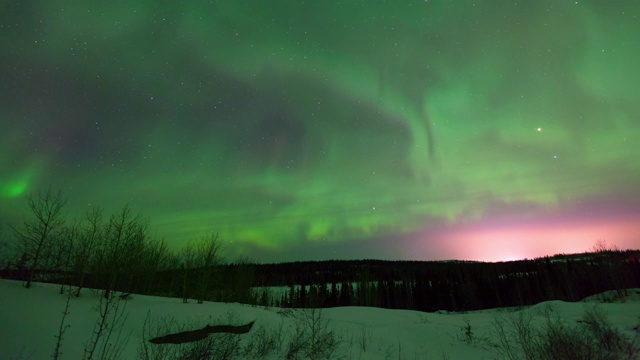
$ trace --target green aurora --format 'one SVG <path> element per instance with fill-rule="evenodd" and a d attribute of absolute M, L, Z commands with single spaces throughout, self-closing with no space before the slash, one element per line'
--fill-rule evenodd
<path fill-rule="evenodd" d="M 640 247 L 640 224 L 640 206 L 640 40 L 640 1 L 401 1 L 137 1 L 77 2 L 55 0 L 10 2 L 0 6 L 0 217 L 18 223 L 26 211 L 26 195 L 51 186 L 64 192 L 69 217 L 80 215 L 90 206 L 99 205 L 112 213 L 127 204 L 150 218 L 154 234 L 176 247 L 209 231 L 219 231 L 230 257 L 242 254 L 263 261 L 377 257 L 394 259 L 491 258 L 462 252 L 467 240 L 446 243 L 447 234 L 490 226 L 505 226 L 596 223 L 607 231 L 587 234 L 578 244 L 573 239 L 559 249 L 581 251 L 602 237 L 621 247 Z M 628 230 L 619 236 L 606 225 L 624 220 Z M 521 255 L 543 255 L 554 250 L 542 245 Z"/>

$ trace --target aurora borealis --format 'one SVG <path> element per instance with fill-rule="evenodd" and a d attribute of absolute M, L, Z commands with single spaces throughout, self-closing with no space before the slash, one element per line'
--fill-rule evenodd
<path fill-rule="evenodd" d="M 152 233 L 176 248 L 208 231 L 219 231 L 228 257 L 242 255 L 261 261 L 379 258 L 386 259 L 447 259 L 502 260 L 588 250 L 598 239 L 621 248 L 640 248 L 640 1 L 399 1 L 137 1 L 79 2 L 52 0 L 6 2 L 0 8 L 0 217 L 14 223 L 25 215 L 27 194 L 52 186 L 69 199 L 65 210 L 71 218 L 98 204 L 113 213 L 127 204 L 150 218 Z"/>

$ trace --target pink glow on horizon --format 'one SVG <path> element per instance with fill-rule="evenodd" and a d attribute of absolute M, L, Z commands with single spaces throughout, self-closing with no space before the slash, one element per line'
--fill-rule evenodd
<path fill-rule="evenodd" d="M 601 220 L 587 222 L 548 223 L 546 222 L 488 226 L 478 225 L 461 229 L 449 229 L 440 234 L 441 243 L 439 247 L 444 256 L 451 259 L 486 261 L 505 261 L 539 257 L 564 253 L 579 253 L 591 250 L 598 240 L 604 240 L 609 247 L 617 247 L 621 249 L 640 249 L 640 218 L 633 217 L 625 219 Z"/>

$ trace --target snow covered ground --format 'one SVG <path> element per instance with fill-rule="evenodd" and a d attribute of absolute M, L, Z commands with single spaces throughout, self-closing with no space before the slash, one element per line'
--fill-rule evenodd
<path fill-rule="evenodd" d="M 345 307 L 326 309 L 321 312 L 256 307 L 233 303 L 210 303 L 198 304 L 194 301 L 184 304 L 180 299 L 135 295 L 129 300 L 120 302 L 119 310 L 124 316 L 115 321 L 117 325 L 109 340 L 112 345 L 126 341 L 119 358 L 135 359 L 145 343 L 148 350 L 156 346 L 179 346 L 148 344 L 149 334 L 164 335 L 161 330 L 155 330 L 154 325 L 170 322 L 177 325 L 173 330 L 190 330 L 209 324 L 232 323 L 236 325 L 256 321 L 249 334 L 237 335 L 245 349 L 248 343 L 257 343 L 266 338 L 276 339 L 273 350 L 263 353 L 265 359 L 284 359 L 291 346 L 309 320 L 318 319 L 320 334 L 332 333 L 337 345 L 330 358 L 356 359 L 498 359 L 495 346 L 495 322 L 506 323 L 508 318 L 518 314 L 529 314 L 535 323 L 544 322 L 545 309 L 552 309 L 554 315 L 571 325 L 578 324 L 587 308 L 596 303 L 607 314 L 611 323 L 630 338 L 638 338 L 638 326 L 640 322 L 640 290 L 632 289 L 624 299 L 606 303 L 594 298 L 578 303 L 552 301 L 521 309 L 496 309 L 465 313 L 424 313 L 415 311 L 357 307 Z M 19 281 L 0 280 L 0 359 L 48 359 L 54 353 L 67 297 L 59 293 L 60 285 L 35 283 L 31 289 L 25 289 Z M 99 293 L 84 289 L 80 298 L 71 297 L 65 322 L 68 326 L 63 335 L 60 350 L 62 359 L 82 359 L 85 348 L 90 345 L 95 324 L 100 317 L 97 309 L 100 299 Z M 235 358 L 256 358 L 258 353 L 256 349 L 250 356 L 248 350 Z M 308 357 L 301 351 L 297 354 L 300 359 Z"/>

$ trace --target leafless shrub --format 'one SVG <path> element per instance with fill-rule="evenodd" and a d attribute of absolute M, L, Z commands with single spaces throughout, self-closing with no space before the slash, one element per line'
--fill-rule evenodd
<path fill-rule="evenodd" d="M 278 353 L 282 350 L 284 330 L 284 326 L 282 321 L 276 329 L 270 330 L 263 326 L 258 326 L 249 339 L 245 343 L 242 351 L 244 358 L 257 359 L 263 359 L 274 353 Z"/>
<path fill-rule="evenodd" d="M 119 296 L 112 296 L 106 297 L 100 296 L 98 305 L 95 307 L 98 314 L 98 318 L 94 326 L 90 339 L 84 345 L 84 359 L 90 360 L 95 358 L 100 359 L 118 359 L 126 346 L 131 334 L 123 334 L 122 331 L 127 318 L 125 310 L 127 301 Z"/>
<path fill-rule="evenodd" d="M 76 240 L 77 245 L 74 248 L 71 267 L 76 276 L 76 291 L 75 296 L 79 297 L 85 281 L 86 276 L 91 264 L 91 261 L 95 258 L 94 251 L 101 238 L 103 229 L 103 222 L 102 209 L 98 207 L 92 207 L 86 212 L 83 224 L 80 230 L 80 234 Z"/>
<path fill-rule="evenodd" d="M 139 269 L 144 249 L 149 240 L 148 231 L 148 220 L 139 213 L 135 215 L 129 207 L 125 206 L 121 211 L 112 215 L 104 225 L 96 244 L 96 251 L 92 272 L 100 282 L 106 298 L 110 297 L 112 292 L 118 290 L 123 290 L 130 292 L 134 276 Z"/>
<path fill-rule="evenodd" d="M 515 360 L 521 359 L 534 360 L 559 360 L 588 359 L 601 360 L 638 359 L 640 355 L 640 346 L 637 339 L 632 339 L 621 332 L 610 323 L 604 311 L 600 308 L 593 306 L 585 311 L 583 318 L 577 325 L 571 325 L 559 318 L 551 311 L 545 311 L 543 324 L 538 327 L 533 326 L 531 317 L 523 313 L 504 319 L 494 319 L 493 328 L 495 343 L 495 350 L 500 358 Z"/>
<path fill-rule="evenodd" d="M 197 295 L 199 296 L 197 300 L 198 304 L 202 304 L 205 299 L 209 284 L 211 275 L 212 267 L 220 261 L 220 253 L 221 243 L 217 233 L 210 233 L 210 234 L 203 236 L 200 241 L 196 245 L 196 256 L 197 264 L 201 270 L 200 282 Z"/>
<path fill-rule="evenodd" d="M 69 328 L 70 324 L 66 324 L 66 318 L 69 313 L 70 302 L 72 295 L 73 290 L 68 287 L 67 292 L 65 306 L 64 311 L 63 309 L 61 320 L 59 326 L 58 334 L 55 335 L 56 343 L 53 354 L 52 353 L 52 358 L 57 360 L 62 356 L 62 352 L 61 348 L 65 332 Z"/>
<path fill-rule="evenodd" d="M 639 337 L 633 338 L 626 336 L 609 322 L 606 312 L 596 305 L 592 305 L 587 308 L 584 313 L 583 318 L 580 322 L 587 328 L 588 332 L 596 341 L 597 348 L 605 355 L 615 354 L 616 357 L 622 359 L 635 359 L 640 358 L 640 350 Z"/>
<path fill-rule="evenodd" d="M 542 329 L 538 333 L 535 342 L 534 355 L 541 359 L 572 359 L 595 359 L 594 349 L 590 346 L 588 337 L 584 329 L 569 326 L 566 322 L 556 317 L 551 313 L 545 314 L 545 322 Z"/>
<path fill-rule="evenodd" d="M 290 341 L 287 345 L 286 358 L 288 360 L 297 359 L 301 356 L 303 351 L 308 345 L 308 340 L 305 327 L 299 322 L 296 322 L 294 327 L 293 332 L 290 336 Z"/>
<path fill-rule="evenodd" d="M 142 330 L 142 342 L 138 348 L 137 355 L 138 359 L 149 360 L 155 360 L 170 359 L 174 357 L 175 348 L 166 344 L 154 345 L 147 340 L 170 333 L 175 332 L 177 328 L 177 322 L 172 318 L 164 317 L 152 320 L 150 316 L 150 312 L 148 312 Z"/>
<path fill-rule="evenodd" d="M 202 304 L 207 297 L 207 293 L 211 284 L 212 270 L 214 266 L 220 263 L 221 259 L 221 242 L 218 234 L 213 232 L 201 237 L 197 242 L 187 244 L 180 253 L 179 257 L 183 274 L 182 278 L 182 295 L 183 303 L 187 303 L 189 298 L 195 297 L 198 304 Z"/>
<path fill-rule="evenodd" d="M 22 227 L 12 227 L 16 240 L 16 253 L 22 254 L 28 259 L 27 266 L 27 280 L 25 284 L 25 288 L 30 288 L 37 270 L 39 270 L 42 264 L 47 262 L 48 249 L 52 248 L 52 244 L 58 231 L 62 229 L 65 221 L 61 211 L 66 202 L 62 197 L 61 192 L 53 193 L 50 188 L 45 192 L 39 192 L 36 197 L 32 195 L 28 197 L 28 207 L 32 217 L 24 221 Z"/>
<path fill-rule="evenodd" d="M 487 337 L 483 335 L 481 336 L 474 332 L 470 322 L 468 319 L 463 319 L 465 325 L 461 326 L 457 335 L 457 339 L 460 341 L 475 347 L 486 348 L 489 341 Z"/>
<path fill-rule="evenodd" d="M 532 317 L 525 312 L 511 314 L 505 318 L 494 318 L 492 324 L 493 328 L 494 348 L 497 349 L 502 358 L 506 358 L 511 360 L 515 360 L 523 358 L 528 360 L 535 359 L 532 357 L 534 345 L 533 343 L 534 339 L 533 333 L 534 329 L 532 325 Z"/>
<path fill-rule="evenodd" d="M 331 328 L 329 320 L 326 318 L 322 309 L 312 308 L 297 311 L 294 316 L 296 320 L 290 342 L 288 345 L 286 359 L 310 359 L 314 360 L 321 359 L 332 359 L 336 358 L 336 352 L 342 340 L 339 337 Z"/>

